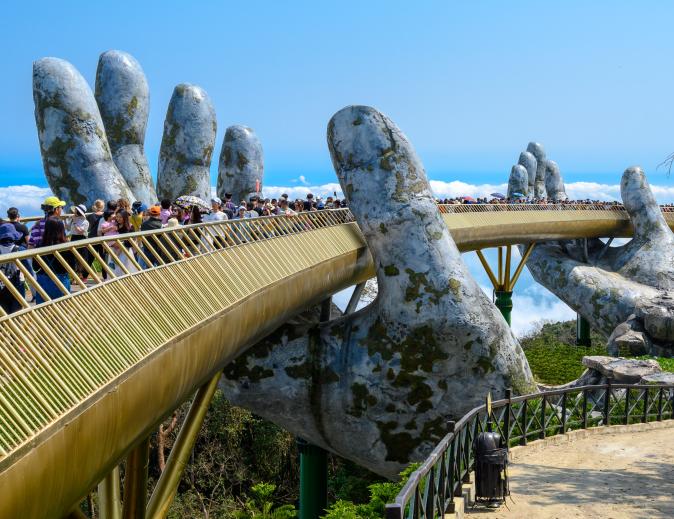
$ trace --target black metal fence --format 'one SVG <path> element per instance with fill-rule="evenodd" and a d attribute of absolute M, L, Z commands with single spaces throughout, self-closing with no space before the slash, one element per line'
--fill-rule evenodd
<path fill-rule="evenodd" d="M 674 419 L 674 385 L 645 385 L 605 384 L 550 391 L 515 397 L 508 390 L 505 399 L 492 402 L 492 429 L 498 431 L 509 446 L 524 445 L 531 441 L 575 430 L 610 425 L 641 423 Z M 448 422 L 449 431 L 427 459 L 411 476 L 393 503 L 386 505 L 386 519 L 434 519 L 454 511 L 454 497 L 462 495 L 462 484 L 468 481 L 474 466 L 473 443 L 478 434 L 487 428 L 487 411 L 485 404 L 472 410 L 457 422 Z"/>

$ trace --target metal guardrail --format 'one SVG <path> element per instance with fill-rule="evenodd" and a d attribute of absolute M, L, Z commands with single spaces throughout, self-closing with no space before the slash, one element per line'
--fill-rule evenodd
<path fill-rule="evenodd" d="M 257 252 L 257 243 L 293 235 L 311 235 L 310 231 L 339 226 L 351 221 L 350 213 L 344 210 L 301 213 L 292 217 L 279 216 L 207 223 L 83 240 L 3 255 L 1 261 L 15 265 L 45 302 L 34 306 L 0 271 L 0 279 L 22 307 L 19 311 L 0 317 L 0 461 L 48 424 L 57 419 L 139 358 L 144 358 L 148 337 L 138 342 L 133 330 L 106 329 L 108 344 L 94 343 L 87 330 L 79 330 L 69 325 L 77 317 L 91 314 L 90 325 L 104 328 L 100 314 L 115 312 L 114 306 L 122 304 L 129 312 L 136 294 L 125 290 L 116 280 L 139 277 L 143 290 L 172 295 L 172 284 L 180 281 L 165 267 L 173 265 L 191 271 L 193 276 L 206 276 L 217 284 L 221 283 L 218 269 L 226 269 L 223 265 L 212 264 L 205 273 L 194 270 L 192 260 L 228 249 L 242 262 L 241 268 L 255 276 L 257 286 L 270 277 L 258 259 L 246 257 L 246 247 L 253 246 Z M 163 321 L 173 319 L 178 323 L 190 323 L 209 313 L 209 309 L 224 305 L 212 295 L 209 308 L 189 311 L 181 305 L 173 305 L 173 313 L 159 317 L 157 312 L 137 316 L 137 321 L 152 320 L 168 334 L 174 325 Z M 25 265 L 33 261 L 58 289 L 59 297 L 51 298 Z M 108 301 L 86 295 L 102 284 L 111 288 L 115 299 Z M 69 292 L 55 271 L 58 264 L 79 287 L 79 291 Z M 102 263 L 107 280 L 91 266 L 85 252 Z M 83 283 L 75 271 L 78 266 L 88 273 L 93 283 Z M 275 257 L 266 267 L 276 272 L 283 270 Z M 227 292 L 245 295 L 247 288 L 228 286 Z M 121 333 L 129 334 L 133 345 L 129 346 L 116 336 Z M 144 333 L 154 332 L 148 325 Z M 135 276 L 146 271 L 148 276 Z M 158 336 L 151 341 L 162 342 Z M 292 263 L 288 258 L 283 263 Z"/>
<path fill-rule="evenodd" d="M 473 203 L 469 204 L 438 204 L 440 212 L 444 214 L 461 213 L 489 212 L 534 211 L 577 211 L 581 210 L 586 211 L 617 211 L 626 213 L 624 206 L 621 204 L 583 204 L 561 203 L 533 204 L 521 203 L 523 204 L 488 204 Z M 670 212 L 674 211 L 674 207 L 665 206 L 661 206 L 662 212 Z"/>
<path fill-rule="evenodd" d="M 500 433 L 508 446 L 525 445 L 530 441 L 576 430 L 611 425 L 639 423 L 674 419 L 674 385 L 646 385 L 604 384 L 549 391 L 522 396 L 508 398 L 493 402 L 491 415 L 493 430 Z M 462 484 L 468 481 L 474 466 L 473 442 L 479 433 L 487 430 L 487 407 L 483 405 L 473 409 L 457 422 L 448 422 L 449 431 L 425 461 L 411 476 L 393 503 L 386 505 L 386 519 L 428 519 L 443 518 L 444 514 L 454 512 L 454 497 L 462 495 Z"/>
<path fill-rule="evenodd" d="M 37 270 L 48 277 L 58 290 L 58 297 L 67 297 L 72 293 L 63 283 L 56 271 L 67 274 L 79 290 L 87 290 L 106 281 L 111 281 L 119 277 L 219 249 L 353 221 L 350 211 L 346 209 L 306 212 L 290 216 L 277 216 L 229 220 L 196 224 L 80 240 L 49 247 L 36 248 L 0 256 L 0 266 L 11 262 L 20 272 L 30 291 L 26 291 L 12 283 L 0 269 L 0 280 L 23 310 L 31 308 L 30 294 L 34 291 L 46 303 L 53 299 L 36 279 L 33 269 Z M 82 281 L 80 274 L 91 280 L 89 284 Z M 0 319 L 8 314 L 0 307 Z M 98 272 L 93 266 L 97 262 Z"/>

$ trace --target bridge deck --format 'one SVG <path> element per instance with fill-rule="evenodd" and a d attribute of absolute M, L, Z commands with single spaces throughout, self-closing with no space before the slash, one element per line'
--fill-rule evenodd
<path fill-rule="evenodd" d="M 202 224 L 198 226 L 141 233 L 91 240 L 3 256 L 1 260 L 24 268 L 26 259 L 42 263 L 50 253 L 61 262 L 68 250 L 95 252 L 101 246 L 120 265 L 121 276 L 110 270 L 107 282 L 95 276 L 96 285 L 34 307 L 22 299 L 23 310 L 0 318 L 0 487 L 3 491 L 0 517 L 41 517 L 62 515 L 109 471 L 139 439 L 150 433 L 160 421 L 230 360 L 293 315 L 330 294 L 374 275 L 372 261 L 362 236 L 346 210 L 233 222 Z M 630 229 L 625 211 L 588 209 L 491 209 L 487 206 L 441 206 L 442 215 L 461 250 L 536 240 L 619 235 L 629 235 Z M 140 271 L 138 262 L 128 257 L 122 242 L 132 246 L 139 258 L 150 249 L 167 263 Z M 674 214 L 665 213 L 671 226 Z"/>

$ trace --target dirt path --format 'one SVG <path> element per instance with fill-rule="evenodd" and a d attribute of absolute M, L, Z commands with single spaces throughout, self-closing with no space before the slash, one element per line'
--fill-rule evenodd
<path fill-rule="evenodd" d="M 510 465 L 512 500 L 508 499 L 507 504 L 510 510 L 503 507 L 496 512 L 473 508 L 468 515 L 488 519 L 561 519 L 578 518 L 591 519 L 674 518 L 674 428 L 641 432 L 588 437 L 571 443 L 548 446 L 538 451 L 520 453 L 516 462 Z"/>

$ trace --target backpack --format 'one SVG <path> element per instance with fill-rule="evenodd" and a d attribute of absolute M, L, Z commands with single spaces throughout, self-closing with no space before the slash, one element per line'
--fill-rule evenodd
<path fill-rule="evenodd" d="M 21 272 L 18 268 L 14 263 L 9 262 L 0 264 L 0 272 L 2 272 L 12 284 L 16 286 L 20 280 Z M 15 244 L 10 253 L 18 251 L 19 247 Z M 5 288 L 4 282 L 0 279 L 0 290 Z"/>

